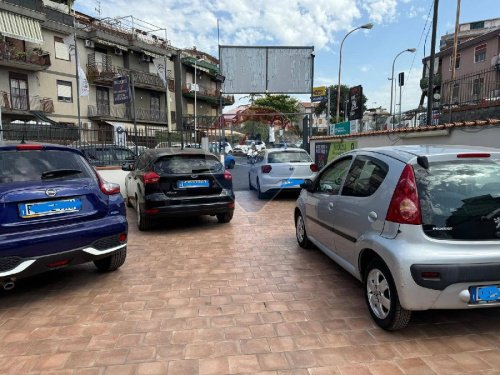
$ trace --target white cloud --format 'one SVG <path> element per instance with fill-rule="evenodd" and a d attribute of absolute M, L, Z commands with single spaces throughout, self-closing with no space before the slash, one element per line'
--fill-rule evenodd
<path fill-rule="evenodd" d="M 410 18 L 414 18 L 420 15 L 425 15 L 426 13 L 426 9 L 423 7 L 416 7 L 412 5 L 408 11 L 408 17 Z"/>
<path fill-rule="evenodd" d="M 364 72 L 365 73 L 371 70 L 372 68 L 372 66 L 370 65 L 364 65 L 360 67 L 361 72 Z"/>
<path fill-rule="evenodd" d="M 394 20 L 396 16 L 396 12 L 397 0 L 364 0 L 363 8 L 367 11 L 370 19 L 377 23 L 390 22 Z"/>
<path fill-rule="evenodd" d="M 217 50 L 217 19 L 220 19 L 220 44 L 243 45 L 314 45 L 316 49 L 329 50 L 337 41 L 337 33 L 350 29 L 364 18 L 368 18 L 379 23 L 394 19 L 396 12 L 396 0 L 369 0 L 363 5 L 359 6 L 357 0 L 296 0 L 280 1 L 258 0 L 216 0 L 209 2 L 202 0 L 145 0 L 132 2 L 127 0 L 110 0 L 101 3 L 103 17 L 118 17 L 130 15 L 167 29 L 167 37 L 175 47 L 183 48 L 195 46 L 199 49 L 215 54 Z M 77 0 L 76 8 L 95 16 L 95 2 Z"/>

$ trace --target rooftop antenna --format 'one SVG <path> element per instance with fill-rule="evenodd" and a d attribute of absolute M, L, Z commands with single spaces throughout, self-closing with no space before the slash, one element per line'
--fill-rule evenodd
<path fill-rule="evenodd" d="M 96 6 L 95 11 L 96 11 L 98 15 L 98 19 L 101 20 L 101 15 L 102 11 L 101 6 L 101 2 L 100 0 L 96 0 L 97 4 L 97 8 Z"/>

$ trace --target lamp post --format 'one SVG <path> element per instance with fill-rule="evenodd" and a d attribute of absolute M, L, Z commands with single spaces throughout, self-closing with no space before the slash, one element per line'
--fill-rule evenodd
<path fill-rule="evenodd" d="M 414 48 L 410 48 L 402 51 L 397 54 L 393 60 L 391 78 L 391 90 L 390 111 L 390 115 L 393 116 L 393 93 L 395 89 L 394 76 L 394 70 L 396 59 L 402 54 L 406 52 L 416 53 L 416 49 Z M 391 121 L 394 127 L 394 117 L 391 117 Z M 395 113 L 395 108 L 394 111 Z"/>
<path fill-rule="evenodd" d="M 342 54 L 342 50 L 343 44 L 346 38 L 352 33 L 357 30 L 362 29 L 371 29 L 373 26 L 372 22 L 364 25 L 355 28 L 347 33 L 344 37 L 341 43 L 340 49 L 339 60 L 338 78 L 337 97 L 336 119 L 336 122 L 338 122 L 340 117 L 340 92 L 341 74 Z"/>
<path fill-rule="evenodd" d="M 197 139 L 197 93 L 198 89 L 197 80 L 197 62 L 205 60 L 202 58 L 195 58 L 194 69 L 194 139 L 195 137 L 194 142 L 196 145 Z"/>

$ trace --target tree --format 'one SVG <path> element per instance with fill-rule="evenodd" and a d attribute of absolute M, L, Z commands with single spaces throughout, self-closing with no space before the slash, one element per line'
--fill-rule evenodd
<path fill-rule="evenodd" d="M 279 94 L 277 95 L 272 95 L 266 94 L 266 97 L 255 99 L 255 105 L 272 108 L 281 113 L 286 117 L 292 121 L 297 120 L 299 111 L 298 106 L 299 103 L 297 99 L 292 98 L 288 95 Z"/>
<path fill-rule="evenodd" d="M 330 98 L 330 118 L 332 123 L 335 123 L 337 100 L 337 89 L 338 85 L 333 85 L 335 86 L 330 86 L 331 93 Z M 349 98 L 349 87 L 341 84 L 340 89 L 341 98 L 340 103 L 340 121 L 344 121 L 345 117 L 345 100 Z M 315 114 L 319 116 L 323 113 L 326 113 L 327 107 L 327 98 L 326 100 L 321 101 L 315 109 Z M 363 93 L 362 100 L 362 112 L 366 111 L 366 106 L 367 98 Z M 350 113 L 350 105 L 348 102 L 347 107 L 347 112 Z"/>

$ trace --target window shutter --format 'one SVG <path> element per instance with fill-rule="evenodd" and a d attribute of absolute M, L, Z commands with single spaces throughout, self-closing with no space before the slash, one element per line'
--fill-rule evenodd
<path fill-rule="evenodd" d="M 72 95 L 72 87 L 69 85 L 62 84 L 58 83 L 57 86 L 57 93 L 58 97 L 68 98 L 71 99 Z"/>

